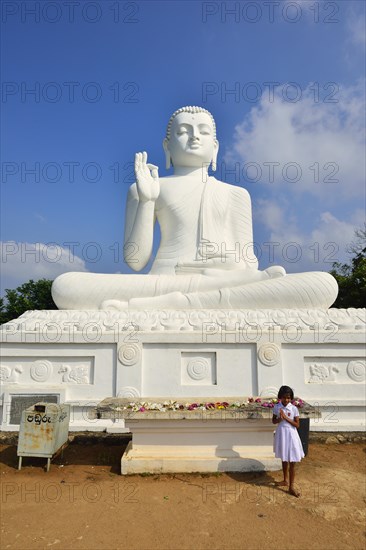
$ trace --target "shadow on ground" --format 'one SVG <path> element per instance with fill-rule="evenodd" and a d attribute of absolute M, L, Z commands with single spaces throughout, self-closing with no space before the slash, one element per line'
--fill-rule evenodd
<path fill-rule="evenodd" d="M 102 443 L 95 439 L 85 438 L 78 436 L 73 442 L 69 442 L 60 452 L 55 455 L 51 462 L 51 466 L 71 465 L 103 466 L 110 467 L 110 473 L 120 474 L 120 463 L 121 457 L 129 441 L 128 437 L 119 439 L 114 438 L 110 441 Z M 18 465 L 17 446 L 11 445 L 3 449 L 0 453 L 0 463 L 4 464 L 12 468 L 17 469 Z M 34 468 L 45 469 L 47 459 L 40 457 L 23 457 L 22 465 L 22 469 L 31 466 Z"/>

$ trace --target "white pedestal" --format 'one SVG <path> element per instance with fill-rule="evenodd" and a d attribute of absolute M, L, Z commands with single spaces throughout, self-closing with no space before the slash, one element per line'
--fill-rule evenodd
<path fill-rule="evenodd" d="M 364 356 L 365 336 L 365 309 L 327 310 L 216 310 L 86 311 L 30 311 L 1 327 L 1 400 L 2 410 L 0 424 L 1 430 L 19 430 L 20 412 L 16 409 L 24 396 L 36 396 L 40 402 L 45 396 L 71 405 L 70 430 L 116 430 L 116 421 L 91 419 L 87 413 L 106 397 L 119 396 L 132 400 L 148 397 L 214 396 L 276 396 L 279 387 L 284 384 L 291 386 L 297 395 L 320 410 L 322 417 L 312 423 L 312 430 L 337 431 L 365 430 L 365 396 L 366 364 Z M 118 424 L 118 430 L 124 430 L 122 419 Z"/>
<path fill-rule="evenodd" d="M 125 475 L 129 474 L 146 473 L 232 472 L 269 471 L 281 469 L 281 461 L 275 458 L 273 452 L 273 441 L 274 427 L 268 419 L 256 419 L 255 421 L 222 419 L 216 420 L 150 420 L 142 418 L 130 425 L 133 437 L 121 459 L 121 473 Z"/>

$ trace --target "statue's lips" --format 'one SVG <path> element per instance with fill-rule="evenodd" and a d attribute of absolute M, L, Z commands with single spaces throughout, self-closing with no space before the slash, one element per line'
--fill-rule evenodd
<path fill-rule="evenodd" d="M 201 145 L 199 144 L 192 144 L 188 146 L 188 149 L 193 149 L 193 150 L 201 148 Z"/>

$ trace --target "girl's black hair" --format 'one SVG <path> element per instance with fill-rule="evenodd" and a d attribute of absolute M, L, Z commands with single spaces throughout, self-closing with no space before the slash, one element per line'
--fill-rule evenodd
<path fill-rule="evenodd" d="M 285 386 L 281 386 L 278 393 L 278 399 L 280 399 L 286 395 L 290 395 L 291 400 L 295 399 L 294 398 L 294 393 L 291 387 L 283 385 Z"/>

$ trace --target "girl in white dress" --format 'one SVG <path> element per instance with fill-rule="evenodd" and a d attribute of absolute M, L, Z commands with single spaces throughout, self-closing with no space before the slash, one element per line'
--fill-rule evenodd
<path fill-rule="evenodd" d="M 297 429 L 300 423 L 299 412 L 296 406 L 292 405 L 294 394 L 292 389 L 287 386 L 281 386 L 278 395 L 280 402 L 275 405 L 273 411 L 272 424 L 278 424 L 274 438 L 274 450 L 276 458 L 282 459 L 282 465 L 284 480 L 278 485 L 289 485 L 289 493 L 297 497 L 301 494 L 294 488 L 295 470 L 295 463 L 300 462 L 304 455 L 302 444 Z M 288 471 L 289 473 L 289 483 L 288 480 Z"/>

